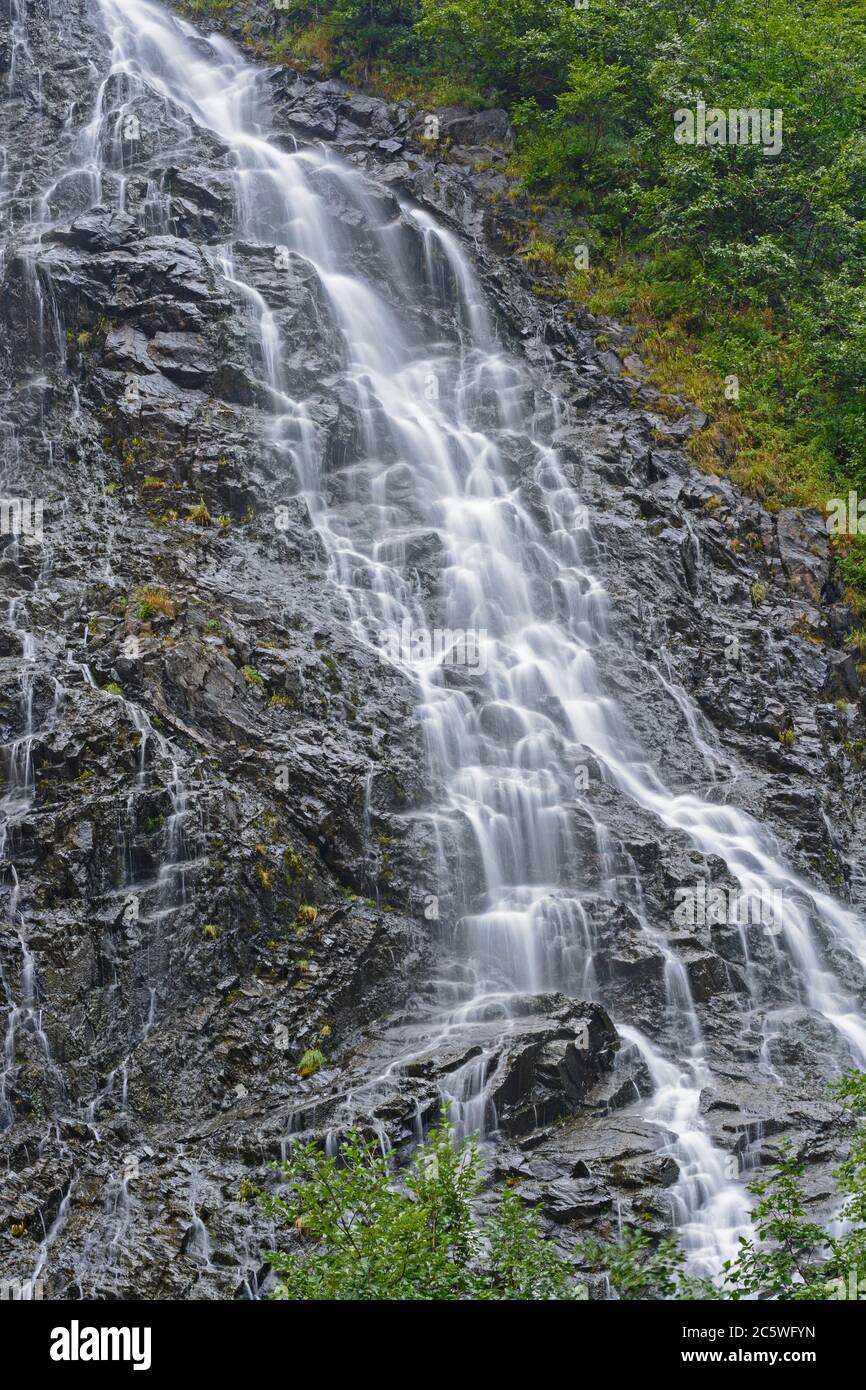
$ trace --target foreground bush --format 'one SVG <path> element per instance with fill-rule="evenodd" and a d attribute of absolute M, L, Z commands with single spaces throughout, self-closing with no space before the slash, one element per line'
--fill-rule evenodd
<path fill-rule="evenodd" d="M 298 1146 L 280 1168 L 286 1191 L 260 1195 L 266 1211 L 301 1247 L 296 1251 L 268 1251 L 267 1258 L 280 1277 L 272 1297 L 291 1300 L 570 1300 L 588 1297 L 575 1269 L 540 1232 L 536 1215 L 510 1188 L 483 1214 L 478 1150 L 474 1139 L 456 1144 L 447 1120 L 432 1131 L 406 1171 L 396 1171 L 390 1159 L 356 1130 L 350 1132 L 338 1158 L 325 1156 L 313 1145 Z M 588 1239 L 576 1251 L 581 1265 L 604 1273 L 615 1296 L 627 1300 L 706 1299 L 735 1301 L 756 1295 L 779 1300 L 833 1300 L 866 1297 L 866 1072 L 850 1071 L 832 1092 L 856 1120 L 848 1155 L 836 1174 L 839 1203 L 832 1231 L 807 1220 L 803 1169 L 788 1145 L 781 1145 L 780 1158 L 768 1179 L 752 1184 L 754 1237 L 742 1240 L 737 1260 L 727 1263 L 717 1282 L 695 1279 L 684 1273 L 685 1255 L 675 1235 L 658 1242 L 642 1231 L 627 1231 L 617 1244 Z"/>
<path fill-rule="evenodd" d="M 314 1145 L 298 1146 L 280 1167 L 288 1192 L 277 1195 L 261 1194 L 266 1211 L 281 1225 L 294 1231 L 306 1249 L 299 1253 L 268 1251 L 267 1259 L 280 1276 L 273 1298 L 296 1300 L 561 1300 L 586 1296 L 569 1265 L 539 1232 L 536 1217 L 512 1191 L 506 1191 L 486 1219 L 478 1212 L 480 1185 L 476 1141 L 467 1140 L 455 1146 L 452 1129 L 447 1122 L 434 1129 L 417 1152 L 408 1171 L 398 1174 L 376 1145 L 351 1130 L 337 1160 L 325 1157 Z"/>

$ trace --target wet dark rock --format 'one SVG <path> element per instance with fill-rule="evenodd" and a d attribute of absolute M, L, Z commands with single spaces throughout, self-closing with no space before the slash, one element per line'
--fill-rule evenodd
<path fill-rule="evenodd" d="M 488 1077 L 488 1093 L 502 1127 L 507 1134 L 519 1134 L 549 1123 L 567 1111 L 573 1111 L 585 1102 L 594 1084 L 613 1064 L 618 1038 L 607 1014 L 597 1006 L 587 1005 L 572 1006 L 564 999 L 559 1001 L 547 1000 L 541 1027 L 506 1042 Z M 555 1025 L 551 1027 L 549 1013 L 554 1013 Z"/>
<path fill-rule="evenodd" d="M 543 1203 L 544 1213 L 559 1225 L 578 1220 L 595 1218 L 610 1210 L 613 1204 L 613 1198 L 609 1190 L 590 1178 L 580 1179 L 562 1179 L 549 1185 L 545 1192 Z"/>
<path fill-rule="evenodd" d="M 825 598 L 830 575 L 829 538 L 825 520 L 819 514 L 800 509 L 786 508 L 779 513 L 775 524 L 781 564 L 792 590 L 817 603 Z"/>
<path fill-rule="evenodd" d="M 434 113 L 438 120 L 441 138 L 446 138 L 461 146 L 484 146 L 497 145 L 509 147 L 513 144 L 514 135 L 507 112 L 500 109 L 489 109 L 471 113 L 462 108 L 437 108 Z"/>

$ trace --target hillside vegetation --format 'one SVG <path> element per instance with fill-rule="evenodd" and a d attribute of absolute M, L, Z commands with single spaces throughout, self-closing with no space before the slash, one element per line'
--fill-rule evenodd
<path fill-rule="evenodd" d="M 863 282 L 866 247 L 866 3 L 862 0 L 726 0 L 585 0 L 586 9 L 561 0 L 286 0 L 278 6 L 280 38 L 270 43 L 270 56 L 294 63 L 319 63 L 325 72 L 420 105 L 505 105 L 518 135 L 510 170 L 528 195 L 537 225 L 528 227 L 530 260 L 562 276 L 563 291 L 591 310 L 635 323 L 652 381 L 664 389 L 683 392 L 707 411 L 712 423 L 690 445 L 697 464 L 726 474 L 771 506 L 810 504 L 825 512 L 830 497 L 866 493 L 866 293 Z M 775 155 L 759 144 L 680 144 L 675 139 L 675 111 L 705 107 L 781 112 L 781 147 Z M 866 538 L 842 536 L 835 541 L 847 580 L 866 592 Z M 188 10 L 209 16 L 229 8 L 227 0 L 190 0 Z M 588 268 L 575 268 L 577 246 L 587 246 Z"/>

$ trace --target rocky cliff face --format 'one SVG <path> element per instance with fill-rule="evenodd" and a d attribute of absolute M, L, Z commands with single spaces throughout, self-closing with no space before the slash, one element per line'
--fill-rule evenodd
<path fill-rule="evenodd" d="M 629 905 L 597 895 L 591 910 L 594 1003 L 545 988 L 512 1002 L 508 1027 L 492 1012 L 447 1045 L 431 1030 L 434 976 L 461 971 L 459 946 L 427 906 L 439 889 L 426 806 L 433 799 L 412 681 L 361 640 L 307 506 L 272 445 L 261 348 L 240 283 L 254 286 L 291 353 L 285 371 L 322 437 L 333 498 L 361 429 L 316 277 L 300 256 L 276 266 L 275 247 L 238 239 L 233 156 L 221 139 L 166 102 L 110 76 L 111 44 L 95 4 L 6 4 L 0 73 L 9 93 L 3 112 L 2 495 L 43 502 L 43 536 L 9 525 L 1 538 L 0 727 L 3 805 L 0 954 L 5 1005 L 0 1263 L 4 1278 L 43 1277 L 52 1297 L 233 1297 L 256 1293 L 269 1232 L 245 1193 L 295 1133 L 338 1128 L 355 1109 L 398 1149 L 438 1112 L 449 1079 L 483 1058 L 485 1095 L 498 1120 L 490 1177 L 512 1176 L 566 1244 L 619 1211 L 664 1230 L 680 1168 L 648 1103 L 654 1084 L 630 1028 L 663 1044 L 672 1034 L 669 963 Z M 423 251 L 401 204 L 428 209 L 469 249 L 503 336 L 531 374 L 570 408 L 556 439 L 569 481 L 592 512 L 593 562 L 612 600 L 601 671 L 648 755 L 673 789 L 740 805 L 768 829 L 801 878 L 862 906 L 862 706 L 858 674 L 843 640 L 850 628 L 821 518 L 793 511 L 770 515 L 721 480 L 693 472 L 681 444 L 703 422 L 623 369 L 629 333 L 534 299 L 488 194 L 502 185 L 502 121 L 441 114 L 454 127 L 447 159 L 424 146 L 418 114 L 281 68 L 258 84 L 259 120 L 279 146 L 321 141 L 370 180 L 366 212 L 324 178 L 322 194 L 354 260 L 388 284 L 371 226 L 394 221 L 410 261 Z M 638 875 L 644 915 L 670 940 L 700 1019 L 708 1073 L 700 1104 L 706 1134 L 741 1167 L 760 1166 L 775 1135 L 790 1134 L 810 1163 L 819 1200 L 839 1145 L 839 1118 L 821 1088 L 850 1057 L 804 994 L 799 962 L 762 928 L 671 927 L 677 884 L 735 885 L 726 864 L 592 774 L 587 803 L 574 811 L 572 873 L 576 882 L 599 857 L 598 820 L 607 825 L 611 873 Z M 816 912 L 815 938 L 847 996 L 866 1008 L 862 966 Z M 447 303 L 424 291 L 414 308 L 418 330 L 456 339 L 461 329 Z M 435 592 L 439 564 L 434 533 L 408 559 L 420 589 Z M 514 480 L 530 513 L 543 510 L 532 478 L 516 459 Z M 324 1068 L 303 1078 L 297 1064 L 310 1048 L 323 1052 Z M 82 162 L 94 110 L 113 113 Z M 364 1105 L 364 1086 L 387 1073 L 390 1085 Z M 97 176 L 96 153 L 122 176 Z"/>

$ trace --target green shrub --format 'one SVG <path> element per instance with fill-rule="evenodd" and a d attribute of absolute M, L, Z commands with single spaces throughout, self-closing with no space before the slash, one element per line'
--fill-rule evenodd
<path fill-rule="evenodd" d="M 452 1128 L 445 1122 L 432 1131 L 405 1171 L 397 1172 L 376 1142 L 368 1142 L 356 1129 L 348 1132 L 338 1158 L 325 1156 L 313 1145 L 299 1145 L 279 1168 L 286 1193 L 261 1195 L 266 1213 L 305 1247 L 267 1253 L 266 1257 L 280 1277 L 272 1297 L 284 1300 L 524 1300 L 573 1299 L 586 1295 L 574 1278 L 572 1267 L 539 1232 L 536 1215 L 509 1189 L 485 1219 L 479 1213 L 480 1178 L 477 1145 L 470 1139 L 455 1146 Z"/>
<path fill-rule="evenodd" d="M 263 678 L 257 670 L 250 665 L 244 665 L 241 669 L 241 674 L 247 685 L 261 690 L 265 690 L 265 683 Z"/>
<path fill-rule="evenodd" d="M 411 95 L 421 112 L 432 112 L 459 73 L 463 92 L 452 100 L 507 107 L 517 136 L 509 170 L 522 186 L 521 226 L 504 234 L 524 243 L 528 262 L 562 278 L 552 293 L 633 323 L 650 383 L 702 405 L 711 423 L 688 443 L 693 460 L 712 473 L 723 472 L 772 507 L 807 504 L 824 511 L 828 498 L 866 489 L 866 297 L 863 292 L 863 248 L 866 243 L 866 145 L 861 131 L 866 84 L 866 9 L 852 0 L 772 0 L 759 7 L 746 0 L 691 0 L 686 14 L 679 0 L 593 0 L 582 10 L 564 0 L 290 0 L 276 57 L 291 63 L 314 60 L 396 98 Z M 702 100 L 710 107 L 782 110 L 782 146 L 772 156 L 757 144 L 692 145 L 674 140 L 674 112 Z M 844 575 L 866 608 L 866 549 L 859 539 L 839 556 Z M 574 273 L 575 244 L 589 247 L 589 265 Z"/>
<path fill-rule="evenodd" d="M 138 616 L 141 621 L 148 621 L 157 616 L 165 616 L 172 620 L 176 617 L 177 607 L 168 590 L 162 586 L 151 584 L 141 586 L 135 593 Z"/>

